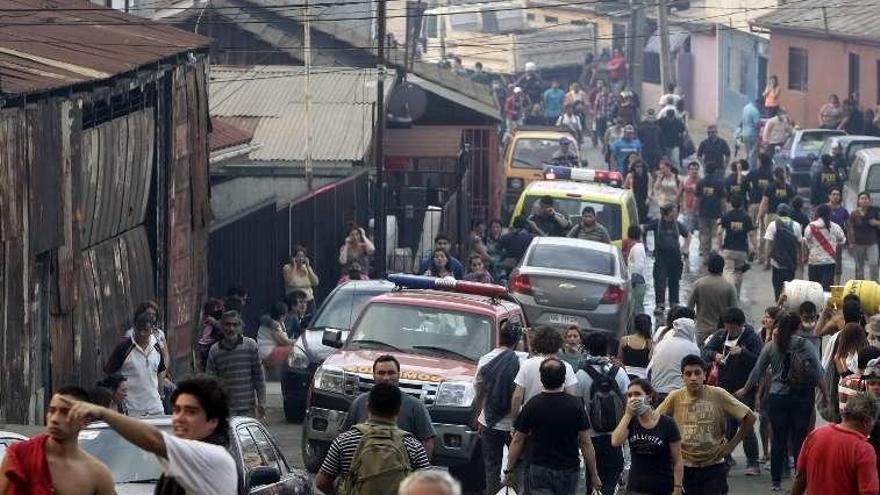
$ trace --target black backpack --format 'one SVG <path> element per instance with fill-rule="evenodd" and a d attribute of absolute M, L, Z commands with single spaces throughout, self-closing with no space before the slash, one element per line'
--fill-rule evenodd
<path fill-rule="evenodd" d="M 680 252 L 680 247 L 679 239 L 680 233 L 677 221 L 669 222 L 662 220 L 658 220 L 655 239 L 655 247 L 657 251 L 666 252 Z"/>
<path fill-rule="evenodd" d="M 598 433 L 609 433 L 614 430 L 625 412 L 625 400 L 617 385 L 616 376 L 619 370 L 619 366 L 613 365 L 606 373 L 601 373 L 589 364 L 585 364 L 582 369 L 591 377 L 592 381 L 589 397 L 589 402 L 586 406 L 592 429 Z"/>
<path fill-rule="evenodd" d="M 815 369 L 810 366 L 809 351 L 806 347 L 806 343 L 802 337 L 794 336 L 789 348 L 784 359 L 783 378 L 783 382 L 796 391 L 811 392 L 818 384 L 820 378 Z"/>
<path fill-rule="evenodd" d="M 791 269 L 796 269 L 800 243 L 792 228 L 792 223 L 784 223 L 778 219 L 775 221 L 776 227 L 776 231 L 771 258 L 784 268 Z"/>

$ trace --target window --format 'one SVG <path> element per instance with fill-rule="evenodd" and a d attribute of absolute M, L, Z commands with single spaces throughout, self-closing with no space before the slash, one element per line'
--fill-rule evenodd
<path fill-rule="evenodd" d="M 257 467 L 265 465 L 262 458 L 252 437 L 247 428 L 243 427 L 237 429 L 236 434 L 238 438 L 240 446 L 243 463 L 245 468 L 248 472 Z"/>
<path fill-rule="evenodd" d="M 538 244 L 532 251 L 526 264 L 532 267 L 538 267 L 575 272 L 582 272 L 594 274 L 613 276 L 616 272 L 615 267 L 616 260 L 614 254 L 585 248 L 574 248 L 570 246 L 566 246 L 547 244 Z"/>
<path fill-rule="evenodd" d="M 557 24 L 560 22 L 559 21 L 558 17 L 552 16 L 544 16 L 544 19 L 545 23 L 550 24 Z"/>
<path fill-rule="evenodd" d="M 283 473 L 282 465 L 277 452 L 264 431 L 256 426 L 250 426 L 248 429 L 255 441 L 258 450 L 265 461 L 266 465 L 278 469 L 279 473 Z"/>
<path fill-rule="evenodd" d="M 854 53 L 849 53 L 849 59 L 848 74 L 849 78 L 848 93 L 858 95 L 860 84 L 860 58 L 858 54 Z"/>
<path fill-rule="evenodd" d="M 615 23 L 612 26 L 612 48 L 621 50 L 621 52 L 625 51 L 626 38 L 627 34 L 627 24 Z"/>
<path fill-rule="evenodd" d="M 732 90 L 737 92 L 743 95 L 747 94 L 747 88 L 749 59 L 742 50 L 731 45 L 728 49 L 728 60 L 727 87 Z"/>
<path fill-rule="evenodd" d="M 796 47 L 789 47 L 788 62 L 788 90 L 808 91 L 808 52 L 804 49 Z"/>
<path fill-rule="evenodd" d="M 660 61 L 659 54 L 655 52 L 646 52 L 644 53 L 643 72 L 643 81 L 649 83 L 660 84 L 661 80 L 660 75 Z"/>

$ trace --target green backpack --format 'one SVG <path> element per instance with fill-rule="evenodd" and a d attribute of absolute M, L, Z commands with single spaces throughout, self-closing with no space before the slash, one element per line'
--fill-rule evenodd
<path fill-rule="evenodd" d="M 407 450 L 403 442 L 403 436 L 410 434 L 394 425 L 383 425 L 368 423 L 353 425 L 362 435 L 348 472 L 340 484 L 339 494 L 344 495 L 396 495 L 399 485 L 412 470 Z"/>

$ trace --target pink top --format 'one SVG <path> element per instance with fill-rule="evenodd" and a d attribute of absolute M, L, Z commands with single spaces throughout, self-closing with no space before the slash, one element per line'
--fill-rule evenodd
<path fill-rule="evenodd" d="M 683 183 L 683 200 L 685 213 L 696 213 L 696 187 L 699 181 L 699 178 L 695 178 L 688 176 Z"/>

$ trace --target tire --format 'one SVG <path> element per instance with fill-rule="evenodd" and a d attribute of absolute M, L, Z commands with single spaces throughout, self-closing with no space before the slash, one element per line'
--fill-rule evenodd
<path fill-rule="evenodd" d="M 323 442 L 304 439 L 301 442 L 301 452 L 305 468 L 308 472 L 313 474 L 317 473 L 329 449 L 329 444 Z"/>
<path fill-rule="evenodd" d="M 466 464 L 460 464 L 449 467 L 449 471 L 452 476 L 459 480 L 462 485 L 462 489 L 464 493 L 482 493 L 485 489 L 485 470 L 481 448 L 478 447 L 474 452 L 472 461 Z"/>

